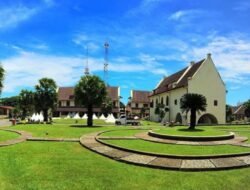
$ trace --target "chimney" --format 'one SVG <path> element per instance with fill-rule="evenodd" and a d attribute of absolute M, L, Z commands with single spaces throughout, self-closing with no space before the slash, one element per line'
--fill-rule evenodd
<path fill-rule="evenodd" d="M 192 61 L 190 62 L 190 66 L 192 66 L 196 63 L 193 61 Z"/>
<path fill-rule="evenodd" d="M 207 59 L 211 58 L 211 53 L 208 53 L 207 55 Z"/>

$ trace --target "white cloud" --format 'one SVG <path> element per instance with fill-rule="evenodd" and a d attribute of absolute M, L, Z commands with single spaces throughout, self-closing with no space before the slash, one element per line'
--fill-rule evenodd
<path fill-rule="evenodd" d="M 191 9 L 189 10 L 180 10 L 170 15 L 168 19 L 170 20 L 177 21 L 182 21 L 186 22 L 191 20 L 197 17 L 201 16 L 205 14 L 205 12 L 201 10 Z"/>
<path fill-rule="evenodd" d="M 38 9 L 34 8 L 28 8 L 24 6 L 19 5 L 19 6 L 8 7 L 2 8 L 0 10 L 0 29 L 6 28 L 15 27 L 20 23 L 24 21 L 29 19 L 30 18 L 38 12 Z"/>
<path fill-rule="evenodd" d="M 238 3 L 237 1 L 237 5 L 233 8 L 233 10 L 240 11 L 248 11 L 250 8 L 250 2 L 248 1 L 242 1 L 244 2 L 240 2 Z"/>
<path fill-rule="evenodd" d="M 93 52 L 99 50 L 100 48 L 100 46 L 95 43 L 91 40 L 91 38 L 84 34 L 77 34 L 73 39 L 72 41 L 77 45 L 82 46 L 80 47 L 87 48 L 87 46 L 89 50 Z"/>
<path fill-rule="evenodd" d="M 6 71 L 5 88 L 4 86 L 3 92 L 16 92 L 17 89 L 22 88 L 33 87 L 37 82 L 40 78 L 45 77 L 53 78 L 59 86 L 65 86 L 74 85 L 79 79 L 83 74 L 86 60 L 83 58 L 75 57 L 59 56 L 55 56 L 39 54 L 35 53 L 22 51 L 19 55 L 12 57 L 6 59 L 2 61 L 3 66 Z M 115 72 L 127 72 L 142 73 L 147 72 L 155 74 L 165 74 L 166 72 L 161 65 L 156 62 L 150 56 L 146 56 L 137 62 L 139 63 L 131 63 L 132 61 L 128 58 L 118 58 L 109 64 L 109 70 Z M 103 59 L 93 58 L 89 58 L 88 62 L 89 64 L 90 72 L 103 71 Z M 131 62 L 127 62 L 129 59 Z"/>
<path fill-rule="evenodd" d="M 209 41 L 205 46 L 201 47 L 194 47 L 191 49 L 189 57 L 191 57 L 197 60 L 203 57 L 209 52 L 213 53 L 212 57 L 216 65 L 219 69 L 223 79 L 229 82 L 236 83 L 240 85 L 249 84 L 250 80 L 249 78 L 250 72 L 250 40 L 239 35 L 235 34 L 229 37 L 221 36 L 213 36 L 209 37 Z"/>
<path fill-rule="evenodd" d="M 55 4 L 54 0 L 43 0 L 44 3 L 48 6 L 53 6 Z"/>
<path fill-rule="evenodd" d="M 165 2 L 172 1 L 170 0 L 142 0 L 142 2 L 138 5 L 140 6 L 136 7 L 128 12 L 127 15 L 128 16 L 133 16 L 141 13 L 146 14 L 150 13 L 151 12 L 158 6 L 162 3 Z"/>

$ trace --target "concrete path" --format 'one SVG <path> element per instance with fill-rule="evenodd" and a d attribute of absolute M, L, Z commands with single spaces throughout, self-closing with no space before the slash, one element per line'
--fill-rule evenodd
<path fill-rule="evenodd" d="M 26 141 L 28 138 L 32 136 L 32 134 L 25 131 L 20 131 L 9 129 L 0 129 L 1 130 L 7 131 L 15 133 L 17 133 L 21 136 L 18 138 L 9 140 L 2 142 L 0 142 L 0 147 L 12 145 Z"/>
<path fill-rule="evenodd" d="M 13 124 L 7 119 L 0 119 L 0 128 L 3 127 L 11 126 Z"/>
<path fill-rule="evenodd" d="M 50 141 L 54 142 L 52 141 L 57 142 L 79 142 L 79 138 L 55 138 L 39 137 L 30 137 L 26 139 L 28 140 L 26 141 Z"/>
<path fill-rule="evenodd" d="M 202 158 L 198 157 L 190 159 L 191 158 L 172 158 L 165 156 L 160 156 L 156 154 L 154 155 L 149 155 L 141 153 L 136 153 L 132 151 L 128 150 L 122 150 L 116 147 L 111 147 L 97 141 L 97 137 L 100 132 L 94 133 L 85 135 L 80 138 L 80 143 L 85 147 L 97 153 L 121 162 L 148 167 L 164 169 L 180 170 L 189 171 L 198 171 L 219 170 L 230 169 L 246 167 L 250 167 L 250 155 L 242 156 L 234 156 L 223 158 Z"/>

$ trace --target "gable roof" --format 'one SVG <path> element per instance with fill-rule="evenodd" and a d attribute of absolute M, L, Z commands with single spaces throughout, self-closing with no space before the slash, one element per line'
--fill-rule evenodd
<path fill-rule="evenodd" d="M 244 105 L 240 105 L 232 108 L 233 115 L 245 115 L 245 109 L 246 109 Z"/>
<path fill-rule="evenodd" d="M 131 102 L 142 103 L 150 103 L 149 97 L 150 93 L 149 91 L 142 91 L 136 90 L 132 90 L 132 97 Z"/>
<path fill-rule="evenodd" d="M 58 94 L 58 100 L 60 101 L 64 100 L 62 101 L 74 100 L 74 87 L 59 87 Z M 119 93 L 118 91 L 119 87 L 109 87 L 111 86 L 107 87 L 107 92 L 109 97 L 114 101 L 119 100 Z"/>
<path fill-rule="evenodd" d="M 156 89 L 154 89 L 150 96 L 151 96 L 163 93 L 177 88 L 184 87 L 188 85 L 188 78 L 193 76 L 201 66 L 205 59 L 202 60 L 179 71 L 169 76 L 164 78 L 161 83 L 160 83 Z"/>

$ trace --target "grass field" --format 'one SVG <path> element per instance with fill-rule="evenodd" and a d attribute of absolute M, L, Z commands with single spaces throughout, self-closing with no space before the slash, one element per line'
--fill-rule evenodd
<path fill-rule="evenodd" d="M 93 190 L 119 189 L 124 190 L 128 189 L 177 190 L 194 190 L 198 189 L 207 190 L 215 190 L 219 189 L 226 190 L 233 190 L 237 189 L 246 190 L 250 189 L 250 183 L 248 182 L 250 177 L 250 168 L 221 171 L 199 172 L 184 172 L 154 169 L 136 166 L 118 162 L 92 152 L 84 148 L 78 143 L 52 142 L 26 142 L 6 147 L 0 147 L 0 189 L 3 190 L 45 190 L 69 189 L 76 190 L 80 189 Z M 44 136 L 47 131 L 49 137 L 80 137 L 81 135 L 97 131 L 116 129 L 126 129 L 129 127 L 114 127 L 110 126 L 100 127 L 70 127 L 70 124 L 61 124 L 59 125 L 19 125 L 11 128 L 28 131 L 35 136 Z M 8 134 L 6 133 L 1 133 L 0 137 Z M 229 150 L 232 146 L 223 148 Z M 159 127 L 152 124 L 150 127 Z M 124 134 L 130 135 L 125 130 Z M 190 151 L 187 147 L 186 151 Z"/>
<path fill-rule="evenodd" d="M 117 130 L 103 133 L 102 135 L 101 133 L 101 136 L 116 137 L 120 137 L 124 136 L 128 137 L 129 136 L 133 136 L 138 133 L 142 133 L 147 131 L 149 130 L 134 130 L 136 129 L 132 130 L 128 130 L 124 129 L 126 130 Z"/>
<path fill-rule="evenodd" d="M 55 124 L 80 124 L 86 125 L 87 124 L 87 120 L 85 119 L 54 119 L 53 122 Z M 112 123 L 106 123 L 104 120 L 96 119 L 94 120 L 93 121 L 94 125 L 112 125 Z"/>
<path fill-rule="evenodd" d="M 211 155 L 224 154 L 239 153 L 246 152 L 250 152 L 250 148 L 228 145 L 207 146 L 199 146 L 185 145 L 165 144 L 152 142 L 141 140 L 105 140 L 107 143 L 134 150 L 136 150 L 155 153 L 170 154 L 181 155 Z"/>
<path fill-rule="evenodd" d="M 2 130 L 0 130 L 0 142 L 6 141 L 12 139 L 18 138 L 20 136 L 16 133 L 10 132 Z"/>

